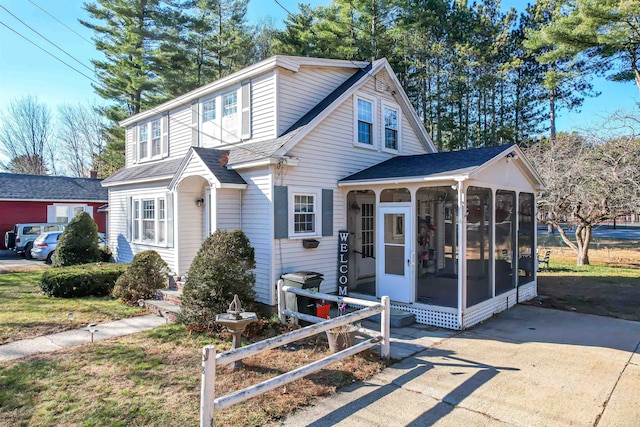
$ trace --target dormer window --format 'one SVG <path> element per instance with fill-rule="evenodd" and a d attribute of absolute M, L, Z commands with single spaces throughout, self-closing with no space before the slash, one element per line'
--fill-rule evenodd
<path fill-rule="evenodd" d="M 152 121 L 151 128 L 151 142 L 152 154 L 151 152 L 152 157 L 160 156 L 161 152 L 161 125 L 160 120 Z"/>
<path fill-rule="evenodd" d="M 217 100 L 213 99 L 203 103 L 203 122 L 212 121 L 216 119 L 216 101 Z"/>
<path fill-rule="evenodd" d="M 138 126 L 138 149 L 137 153 L 138 157 L 138 161 L 152 159 L 161 157 L 163 149 L 162 144 L 162 139 L 163 135 L 162 128 L 162 121 L 159 117 L 159 119 L 147 122 Z"/>
<path fill-rule="evenodd" d="M 237 112 L 237 92 L 234 92 L 223 95 L 223 118 L 233 114 Z"/>
<path fill-rule="evenodd" d="M 142 124 L 139 129 L 139 158 L 142 159 L 148 157 L 148 129 L 147 124 Z"/>

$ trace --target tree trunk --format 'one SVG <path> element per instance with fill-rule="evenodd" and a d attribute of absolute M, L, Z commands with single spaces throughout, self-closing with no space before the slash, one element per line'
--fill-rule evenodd
<path fill-rule="evenodd" d="M 556 139 L 556 120 L 555 97 L 555 90 L 551 90 L 550 93 L 549 104 L 550 102 L 550 109 L 549 113 L 550 117 L 550 140 L 552 145 L 555 145 Z"/>
<path fill-rule="evenodd" d="M 577 265 L 580 266 L 590 265 L 589 260 L 588 253 L 590 241 L 591 240 L 592 228 L 590 225 L 579 225 L 576 229 L 577 252 Z"/>

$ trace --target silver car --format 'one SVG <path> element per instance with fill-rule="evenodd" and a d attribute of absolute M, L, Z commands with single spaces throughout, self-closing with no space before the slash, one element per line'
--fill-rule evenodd
<path fill-rule="evenodd" d="M 41 234 L 37 237 L 33 243 L 33 246 L 31 250 L 31 256 L 36 259 L 41 260 L 45 260 L 46 264 L 51 264 L 53 255 L 57 245 L 59 238 L 62 233 L 61 231 L 55 231 L 51 232 L 46 232 Z"/>

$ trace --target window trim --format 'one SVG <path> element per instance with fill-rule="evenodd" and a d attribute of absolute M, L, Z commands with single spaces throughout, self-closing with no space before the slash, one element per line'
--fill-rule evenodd
<path fill-rule="evenodd" d="M 160 196 L 154 197 L 140 197 L 132 198 L 131 205 L 131 211 L 129 220 L 131 221 L 131 242 L 140 244 L 164 247 L 168 247 L 168 241 L 167 236 L 168 231 L 167 204 L 166 197 Z M 144 219 L 144 201 L 153 201 L 153 220 L 154 239 L 144 239 L 144 222 L 152 219 Z M 161 220 L 159 217 L 159 209 L 160 201 L 162 201 L 164 208 L 164 216 Z M 163 229 L 164 240 L 159 240 L 160 230 L 161 226 Z"/>
<path fill-rule="evenodd" d="M 402 117 L 400 108 L 398 105 L 384 101 L 381 101 L 381 113 L 382 119 L 381 126 L 381 150 L 384 152 L 392 153 L 396 154 L 401 152 L 402 144 Z M 397 147 L 396 149 L 388 148 L 386 146 L 386 123 L 385 110 L 391 110 L 396 112 L 397 127 L 396 132 L 396 143 Z"/>
<path fill-rule="evenodd" d="M 322 190 L 317 188 L 301 187 L 289 187 L 288 196 L 288 203 L 289 207 L 288 212 L 288 235 L 291 240 L 322 236 Z M 315 217 L 314 224 L 314 232 L 295 232 L 295 200 L 296 196 L 313 196 L 314 200 L 313 204 Z"/>
<path fill-rule="evenodd" d="M 377 104 L 376 99 L 360 94 L 354 95 L 353 108 L 354 121 L 353 124 L 354 133 L 353 144 L 354 146 L 364 148 L 376 150 L 378 149 L 377 124 Z M 358 134 L 359 114 L 359 108 L 358 103 L 359 99 L 365 101 L 371 104 L 371 112 L 372 116 L 371 129 L 371 144 L 359 142 Z"/>
<path fill-rule="evenodd" d="M 159 159 L 163 158 L 163 152 L 162 141 L 165 130 L 163 124 L 163 117 L 157 117 L 138 124 L 138 128 L 136 138 L 137 162 L 140 163 Z M 153 156 L 153 123 L 159 123 L 159 134 L 157 138 L 159 142 L 159 153 Z M 141 136 L 143 127 L 146 132 L 146 140 L 144 141 L 146 145 L 145 149 L 146 153 L 143 157 L 141 142 L 142 144 Z"/>

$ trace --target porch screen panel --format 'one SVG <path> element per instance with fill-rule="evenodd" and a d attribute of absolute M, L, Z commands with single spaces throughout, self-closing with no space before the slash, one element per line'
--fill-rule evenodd
<path fill-rule="evenodd" d="M 534 218 L 533 214 L 534 210 L 534 195 L 531 193 L 520 193 L 518 201 L 518 220 L 519 224 L 518 239 L 518 285 L 533 282 L 536 254 L 534 246 Z"/>
<path fill-rule="evenodd" d="M 496 296 L 515 288 L 515 254 L 514 254 L 516 230 L 515 216 L 516 196 L 515 192 L 499 190 L 496 193 L 495 216 L 495 249 L 494 253 L 495 265 L 495 276 Z"/>
<path fill-rule="evenodd" d="M 385 261 L 385 274 L 404 275 L 405 270 L 404 266 L 405 242 L 405 229 L 406 219 L 404 214 L 384 214 L 384 239 Z"/>
<path fill-rule="evenodd" d="M 467 223 L 466 227 L 467 239 L 466 253 L 467 257 L 467 308 L 491 298 L 493 294 L 490 273 L 490 266 L 492 218 L 492 192 L 489 188 L 469 187 L 467 194 Z"/>

